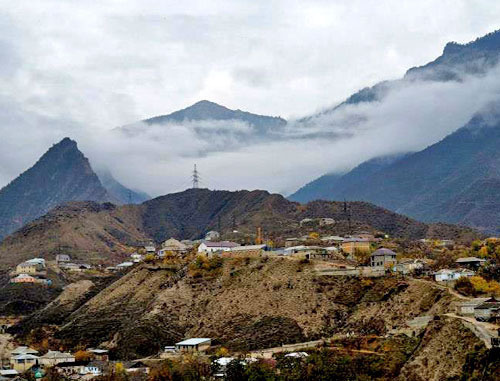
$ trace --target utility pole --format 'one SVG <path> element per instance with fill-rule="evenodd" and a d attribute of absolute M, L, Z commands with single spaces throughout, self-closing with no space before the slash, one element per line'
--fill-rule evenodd
<path fill-rule="evenodd" d="M 255 244 L 259 245 L 262 244 L 263 240 L 262 235 L 262 229 L 259 225 L 259 227 L 257 227 L 257 236 Z"/>
<path fill-rule="evenodd" d="M 194 169 L 192 175 L 192 177 L 193 189 L 197 189 L 199 186 L 199 172 L 197 171 L 197 167 L 195 163 L 194 165 Z"/>

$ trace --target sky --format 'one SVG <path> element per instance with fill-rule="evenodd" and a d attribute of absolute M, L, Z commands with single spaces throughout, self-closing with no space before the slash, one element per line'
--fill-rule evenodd
<path fill-rule="evenodd" d="M 189 173 L 194 163 L 198 164 L 205 186 L 218 189 L 266 189 L 287 194 L 325 172 L 345 170 L 375 155 L 423 148 L 456 129 L 497 93 L 495 76 L 439 86 L 425 85 L 400 90 L 382 105 L 353 109 L 317 124 L 317 128 L 347 128 L 342 122 L 353 113 L 368 116 L 369 121 L 349 134 L 351 149 L 345 152 L 345 141 L 326 137 L 291 138 L 293 128 L 278 139 L 256 141 L 249 144 L 230 133 L 225 148 L 196 154 L 213 143 L 194 134 L 190 126 L 151 129 L 139 137 L 118 137 L 110 131 L 115 127 L 181 109 L 202 99 L 207 99 L 231 108 L 293 120 L 337 104 L 359 89 L 381 81 L 401 78 L 408 68 L 424 64 L 439 56 L 448 41 L 467 42 L 499 28 L 500 4 L 487 0 L 431 0 L 245 1 L 166 1 L 132 0 L 98 1 L 0 0 L 0 143 L 0 185 L 6 184 L 29 167 L 54 143 L 66 136 L 73 137 L 95 166 L 107 166 L 124 185 L 159 195 L 189 187 Z M 469 97 L 472 90 L 482 93 L 481 97 Z M 442 116 L 451 108 L 458 112 Z"/>

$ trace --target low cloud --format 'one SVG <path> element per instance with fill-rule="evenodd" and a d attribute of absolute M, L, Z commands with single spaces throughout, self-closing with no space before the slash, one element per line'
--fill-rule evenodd
<path fill-rule="evenodd" d="M 465 124 L 478 112 L 483 110 L 500 97 L 500 69 L 496 66 L 485 75 L 465 77 L 461 82 L 394 82 L 382 101 L 343 106 L 330 113 L 325 113 L 304 122 L 290 121 L 287 126 L 270 136 L 266 134 L 258 134 L 248 125 L 234 121 L 214 121 L 175 123 L 149 126 L 141 124 L 133 135 L 116 130 L 104 132 L 90 141 L 82 136 L 82 145 L 96 162 L 108 164 L 119 179 L 128 185 L 145 190 L 155 195 L 181 190 L 190 186 L 190 173 L 195 162 L 203 177 L 203 186 L 219 189 L 263 189 L 288 194 L 309 181 L 327 172 L 342 172 L 372 157 L 395 153 L 420 150 L 438 141 Z"/>
<path fill-rule="evenodd" d="M 476 1 L 472 7 L 467 0 L 417 1 L 382 0 L 372 4 L 363 0 L 342 0 L 334 3 L 318 0 L 296 3 L 283 0 L 273 1 L 238 2 L 222 0 L 165 4 L 150 0 L 124 0 L 119 2 L 39 1 L 18 0 L 3 8 L 0 20 L 0 183 L 4 185 L 32 165 L 50 146 L 66 136 L 77 140 L 81 149 L 96 167 L 108 167 L 125 185 L 157 195 L 188 188 L 193 164 L 197 163 L 205 186 L 218 189 L 260 188 L 287 194 L 325 172 L 346 170 L 365 160 L 378 155 L 424 148 L 466 123 L 471 116 L 498 96 L 498 69 L 482 76 L 465 78 L 462 82 L 394 82 L 392 91 L 380 102 L 342 107 L 331 113 L 324 113 L 304 123 L 292 119 L 339 101 L 363 86 L 402 76 L 406 69 L 435 58 L 450 39 L 464 42 L 496 29 L 500 7 L 487 0 Z M 209 99 L 234 109 L 239 108 L 263 114 L 288 116 L 288 125 L 271 132 L 262 132 L 245 123 L 209 121 L 137 126 L 131 133 L 117 132 L 116 127 L 182 108 L 201 99 Z"/>

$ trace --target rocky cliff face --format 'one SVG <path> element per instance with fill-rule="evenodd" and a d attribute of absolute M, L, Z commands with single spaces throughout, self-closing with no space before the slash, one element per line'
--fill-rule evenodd
<path fill-rule="evenodd" d="M 110 197 L 93 171 L 87 158 L 78 150 L 76 142 L 67 137 L 53 146 L 40 158 L 36 164 L 0 190 L 0 238 L 16 230 L 27 223 L 43 215 L 56 206 L 68 201 L 90 200 L 95 201 L 109 201 Z"/>

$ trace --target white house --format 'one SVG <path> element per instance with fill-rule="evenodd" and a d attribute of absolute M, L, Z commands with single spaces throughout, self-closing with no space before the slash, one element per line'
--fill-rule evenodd
<path fill-rule="evenodd" d="M 218 252 L 229 251 L 233 248 L 240 246 L 236 243 L 228 241 L 212 242 L 214 241 L 204 241 L 199 245 L 198 249 L 198 253 L 206 253 L 206 254 Z"/>
<path fill-rule="evenodd" d="M 461 277 L 470 277 L 475 275 L 474 271 L 463 269 L 454 270 L 446 269 L 442 269 L 434 273 L 435 279 L 435 280 L 439 282 L 444 281 L 453 281 L 458 279 Z"/>
<path fill-rule="evenodd" d="M 57 255 L 56 256 L 56 261 L 57 263 L 66 262 L 70 262 L 71 260 L 69 255 L 63 254 L 59 254 Z"/>
<path fill-rule="evenodd" d="M 49 367 L 50 366 L 54 366 L 59 363 L 62 363 L 75 362 L 75 357 L 69 353 L 64 353 L 59 351 L 55 351 L 49 350 L 45 355 L 41 356 L 39 361 L 41 365 Z"/>

